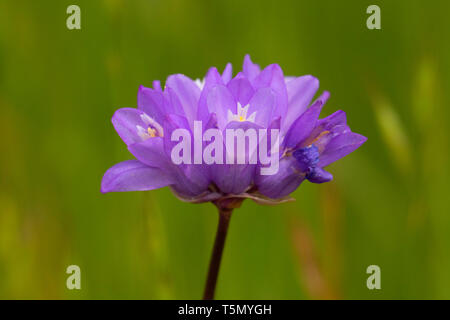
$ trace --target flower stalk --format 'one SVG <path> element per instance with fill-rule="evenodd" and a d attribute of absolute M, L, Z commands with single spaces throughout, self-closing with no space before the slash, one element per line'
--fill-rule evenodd
<path fill-rule="evenodd" d="M 224 247 L 228 230 L 229 224 L 233 210 L 233 208 L 223 207 L 217 204 L 219 216 L 219 220 L 213 249 L 210 261 L 208 274 L 203 297 L 204 300 L 210 300 L 214 299 L 215 291 Z"/>

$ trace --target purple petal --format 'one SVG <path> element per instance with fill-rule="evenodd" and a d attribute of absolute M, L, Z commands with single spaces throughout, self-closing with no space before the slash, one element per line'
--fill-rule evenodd
<path fill-rule="evenodd" d="M 199 87 L 189 78 L 184 75 L 179 74 L 169 76 L 166 82 L 166 87 L 170 88 L 174 90 L 180 102 L 186 117 L 189 121 L 193 121 L 195 119 L 197 112 L 197 106 L 200 96 L 201 91 Z"/>
<path fill-rule="evenodd" d="M 273 175 L 260 175 L 258 167 L 255 176 L 255 183 L 259 192 L 265 196 L 275 199 L 286 196 L 295 191 L 305 178 L 304 174 L 300 174 L 298 170 L 297 161 L 292 156 L 281 158 L 279 165 L 279 169 L 277 173 Z"/>
<path fill-rule="evenodd" d="M 258 76 L 260 72 L 260 68 L 259 65 L 255 64 L 251 61 L 250 56 L 247 54 L 244 59 L 243 68 L 243 72 L 250 82 L 254 82 L 252 81 Z"/>
<path fill-rule="evenodd" d="M 254 90 L 252 86 L 249 81 L 245 78 L 241 77 L 236 77 L 228 83 L 227 87 L 233 95 L 236 100 L 236 101 L 240 102 L 242 106 L 246 106 L 247 105 L 254 94 Z"/>
<path fill-rule="evenodd" d="M 292 125 L 285 137 L 284 143 L 287 148 L 294 148 L 307 138 L 315 127 L 322 108 L 322 102 L 319 100 L 302 114 Z"/>
<path fill-rule="evenodd" d="M 266 132 L 267 136 L 268 155 L 269 154 L 271 153 L 272 145 L 272 138 L 277 138 L 274 136 L 272 136 L 272 134 L 271 130 L 273 129 L 278 130 L 279 133 L 280 131 L 281 119 L 282 118 L 278 117 L 271 122 Z M 280 149 L 280 145 L 281 139 L 280 135 L 278 133 L 278 149 Z M 276 144 L 276 140 L 273 141 L 274 147 Z"/>
<path fill-rule="evenodd" d="M 324 91 L 314 102 L 314 103 L 319 100 L 321 100 L 323 105 L 325 105 L 328 100 L 330 97 L 330 93 L 328 91 Z"/>
<path fill-rule="evenodd" d="M 128 150 L 141 162 L 151 167 L 155 167 L 163 169 L 167 169 L 170 167 L 171 161 L 165 152 L 164 147 L 164 143 L 163 138 L 159 137 L 155 137 L 153 138 L 149 138 L 145 141 L 133 144 L 128 146 Z"/>
<path fill-rule="evenodd" d="M 226 140 L 224 143 L 224 155 L 223 164 L 217 164 L 211 165 L 210 172 L 212 180 L 219 189 L 224 193 L 235 194 L 239 194 L 247 190 L 250 186 L 253 180 L 256 167 L 256 164 L 249 164 L 249 159 L 253 153 L 257 152 L 257 148 L 250 150 L 248 142 L 246 140 L 245 159 L 246 159 L 245 164 L 237 164 L 237 153 L 236 142 L 235 140 L 234 159 L 234 164 L 226 164 L 226 154 L 231 152 L 226 149 Z M 253 129 L 257 132 L 261 127 L 254 123 L 245 121 L 247 122 L 230 122 L 223 133 L 224 141 L 226 136 L 225 130 L 228 129 L 241 129 L 245 131 L 249 129 Z"/>
<path fill-rule="evenodd" d="M 178 142 L 171 139 L 173 131 L 179 128 L 187 129 L 191 134 L 190 126 L 187 119 L 185 117 L 174 114 L 168 115 L 163 123 L 164 133 L 163 142 L 164 140 L 164 148 L 166 155 L 170 156 L 173 148 Z"/>
<path fill-rule="evenodd" d="M 153 84 L 152 82 L 154 90 L 159 91 L 157 92 L 162 92 L 161 83 L 159 80 L 155 80 L 154 82 L 153 80 Z"/>
<path fill-rule="evenodd" d="M 202 165 L 198 164 L 198 165 L 192 164 L 194 165 L 189 165 L 182 168 L 183 173 L 187 178 L 189 182 L 187 186 L 185 185 L 184 189 L 188 188 L 190 192 L 184 194 L 198 195 L 206 191 L 210 183 L 210 178 L 209 173 L 208 166 L 203 164 Z"/>
<path fill-rule="evenodd" d="M 346 119 L 346 114 L 343 110 L 338 110 L 332 114 L 318 121 L 318 126 L 322 127 L 324 131 L 325 130 L 331 130 L 334 126 L 341 125 L 346 125 L 347 120 Z"/>
<path fill-rule="evenodd" d="M 223 193 L 228 194 L 239 194 L 245 192 L 250 186 L 256 169 L 256 165 L 244 165 L 246 164 L 238 165 L 231 165 L 224 164 L 220 165 L 212 165 L 211 172 L 212 179 L 215 184 Z"/>
<path fill-rule="evenodd" d="M 163 122 L 164 116 L 167 111 L 164 104 L 164 97 L 162 92 L 158 91 L 142 86 L 139 87 L 137 105 L 138 103 L 138 109 L 141 110 L 161 124 L 162 120 Z"/>
<path fill-rule="evenodd" d="M 265 128 L 269 125 L 272 119 L 274 118 L 273 113 L 275 105 L 275 95 L 271 88 L 261 88 L 256 91 L 249 103 L 249 107 L 247 117 L 251 116 L 256 111 L 255 123 Z"/>
<path fill-rule="evenodd" d="M 187 166 L 183 169 L 186 176 L 189 180 L 194 181 L 197 186 L 198 191 L 194 192 L 197 194 L 207 189 L 210 183 L 211 179 L 210 171 L 212 167 L 208 165 L 204 164 L 196 164 Z M 206 123 L 202 123 L 202 131 L 203 133 L 212 128 L 217 128 L 217 117 L 215 113 L 212 113 Z M 202 141 L 202 150 L 205 150 L 205 148 L 210 142 Z M 192 141 L 192 145 L 191 150 L 195 150 L 194 141 Z M 191 190 L 193 183 L 191 181 Z"/>
<path fill-rule="evenodd" d="M 137 126 L 138 125 L 144 128 L 148 127 L 141 118 L 143 112 L 137 109 L 131 108 L 123 108 L 116 111 L 112 118 L 112 122 L 115 129 L 119 135 L 122 139 L 127 145 L 142 141 L 142 138 L 138 135 Z"/>
<path fill-rule="evenodd" d="M 247 121 L 241 122 L 233 121 L 229 123 L 228 123 L 225 130 L 224 130 L 222 134 L 224 139 L 224 143 L 226 144 L 226 130 L 231 129 L 229 130 L 234 130 L 236 133 L 236 130 L 241 129 L 245 132 L 248 130 L 253 130 L 255 133 L 258 139 L 258 135 L 259 129 L 265 128 L 255 123 Z M 249 157 L 252 153 L 257 151 L 257 142 L 256 144 L 256 149 L 251 150 L 247 149 L 246 149 L 245 153 L 246 151 L 245 157 Z M 237 155 L 236 146 L 236 140 L 234 144 L 235 148 L 234 153 L 235 157 Z M 247 148 L 249 145 L 247 139 L 246 139 L 245 144 Z M 235 140 L 238 138 L 234 138 Z M 235 161 L 236 163 L 236 158 Z"/>
<path fill-rule="evenodd" d="M 280 66 L 276 64 L 273 64 L 266 67 L 258 76 L 255 80 L 253 84 L 256 89 L 268 87 L 272 89 L 275 94 L 275 103 L 273 112 L 274 118 L 279 116 L 283 117 L 286 115 L 288 103 L 288 95 L 283 72 Z"/>
<path fill-rule="evenodd" d="M 226 84 L 232 79 L 232 64 L 230 63 L 228 63 L 225 68 L 222 75 L 222 79 L 225 85 Z"/>
<path fill-rule="evenodd" d="M 203 165 L 189 164 L 182 164 L 176 165 L 172 163 L 171 154 L 174 147 L 179 142 L 171 140 L 172 132 L 175 130 L 180 128 L 188 130 L 191 140 L 191 161 L 194 162 L 194 144 L 192 132 L 189 128 L 189 124 L 186 118 L 178 115 L 168 115 L 164 124 L 164 152 L 167 156 L 169 164 L 167 164 L 168 170 L 172 170 L 174 175 L 176 178 L 176 189 L 187 195 L 193 196 L 205 191 L 209 184 L 209 171 L 205 169 Z M 214 116 L 211 116 L 211 121 L 208 121 L 208 124 L 214 124 Z"/>
<path fill-rule="evenodd" d="M 198 105 L 197 115 L 197 119 L 203 122 L 207 121 L 209 117 L 209 113 L 207 103 L 207 99 L 210 89 L 218 85 L 225 85 L 220 74 L 216 68 L 213 67 L 209 69 L 207 74 L 205 78 L 205 84 L 200 97 Z"/>
<path fill-rule="evenodd" d="M 163 171 L 157 168 L 152 168 L 147 166 L 136 160 L 128 160 L 115 165 L 106 171 L 102 180 L 101 189 L 101 193 L 113 192 L 136 191 L 142 191 L 151 190 L 167 186 L 174 182 L 172 178 Z"/>
<path fill-rule="evenodd" d="M 208 70 L 208 71 L 205 78 L 205 82 L 204 89 L 211 88 L 217 85 L 224 85 L 224 81 L 223 81 L 222 77 L 218 71 L 217 68 L 213 67 Z"/>
<path fill-rule="evenodd" d="M 181 116 L 185 116 L 185 111 L 184 113 L 183 107 L 176 93 L 172 88 L 166 87 L 164 93 L 163 91 L 164 99 L 164 104 L 165 114 L 175 114 Z"/>
<path fill-rule="evenodd" d="M 291 125 L 308 107 L 312 99 L 317 91 L 319 87 L 319 80 L 313 76 L 307 75 L 290 80 L 286 85 L 288 94 L 288 107 L 287 114 L 283 122 L 282 127 L 288 129 Z"/>
<path fill-rule="evenodd" d="M 218 85 L 210 90 L 207 99 L 207 104 L 209 112 L 217 114 L 218 125 L 220 129 L 224 129 L 228 121 L 228 109 L 234 114 L 236 114 L 237 105 L 235 100 L 228 88 L 222 85 Z"/>
<path fill-rule="evenodd" d="M 348 132 L 337 136 L 329 142 L 325 148 L 324 152 L 320 155 L 320 159 L 318 165 L 320 167 L 324 167 L 336 161 L 352 152 L 362 145 L 367 139 L 367 138 L 361 135 L 352 132 Z"/>

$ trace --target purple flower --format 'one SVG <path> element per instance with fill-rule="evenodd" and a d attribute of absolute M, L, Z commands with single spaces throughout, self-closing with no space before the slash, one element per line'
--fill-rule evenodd
<path fill-rule="evenodd" d="M 215 67 L 210 69 L 203 80 L 194 81 L 184 75 L 178 74 L 169 76 L 163 91 L 159 81 L 153 82 L 153 89 L 140 86 L 138 94 L 137 109 L 129 108 L 119 109 L 112 118 L 113 125 L 135 159 L 122 162 L 109 169 L 104 175 L 101 187 L 102 193 L 120 191 L 143 191 L 169 186 L 181 200 L 193 202 L 201 202 L 250 198 L 261 203 L 274 203 L 282 201 L 306 179 L 314 183 L 322 183 L 332 180 L 332 175 L 323 168 L 354 151 L 366 141 L 365 137 L 352 132 L 346 123 L 346 115 L 342 110 L 320 120 L 320 113 L 330 94 L 325 92 L 311 103 L 320 83 L 313 76 L 285 77 L 279 65 L 273 63 L 262 70 L 247 55 L 244 60 L 243 70 L 232 77 L 232 68 L 229 63 L 221 75 Z M 277 173 L 265 175 L 260 170 L 268 166 L 260 161 L 256 163 L 226 164 L 196 162 L 176 164 L 172 161 L 171 154 L 177 143 L 173 138 L 179 128 L 185 130 L 195 137 L 197 120 L 201 125 L 202 133 L 212 128 L 224 133 L 227 129 L 279 130 L 279 140 L 276 148 L 271 144 L 273 136 L 266 135 L 269 147 L 268 154 L 274 156 L 279 163 Z M 207 147 L 209 141 L 189 141 L 189 148 Z M 244 155 L 248 158 L 255 152 L 246 147 Z M 225 147 L 224 160 L 230 150 Z"/>

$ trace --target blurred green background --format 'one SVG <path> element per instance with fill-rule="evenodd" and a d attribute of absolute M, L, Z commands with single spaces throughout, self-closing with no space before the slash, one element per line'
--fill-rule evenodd
<path fill-rule="evenodd" d="M 179 72 L 194 78 L 201 78 L 211 65 L 222 69 L 230 61 L 238 71 L 247 52 L 260 65 L 279 63 L 287 75 L 313 74 L 321 80 L 321 89 L 332 93 L 323 115 L 344 109 L 353 130 L 368 137 L 368 142 L 356 152 L 330 167 L 335 181 L 323 185 L 303 184 L 293 195 L 297 202 L 266 208 L 247 200 L 232 219 L 217 290 L 217 299 L 311 299 L 450 298 L 450 274 L 449 141 L 450 29 L 448 25 L 450 1 L 339 1 L 331 0 L 309 1 L 249 1 L 113 0 L 65 1 L 2 0 L 0 10 L 0 298 L 27 299 L 167 299 L 201 299 L 217 221 L 216 209 L 210 204 L 197 205 L 181 203 L 166 189 L 149 192 L 101 194 L 99 190 L 103 172 L 115 163 L 132 158 L 109 120 L 119 107 L 135 107 L 138 87 Z M 73 264 L 81 266 L 82 290 L 66 289 L 66 266 Z M 366 29 L 366 9 L 371 3 L 380 5 L 382 30 Z M 82 30 L 66 29 L 66 9 L 71 4 L 80 5 Z M 366 289 L 366 268 L 373 264 L 381 266 L 381 290 Z"/>

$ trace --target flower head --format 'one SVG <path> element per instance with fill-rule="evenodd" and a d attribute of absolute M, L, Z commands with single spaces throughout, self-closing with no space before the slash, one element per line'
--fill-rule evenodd
<path fill-rule="evenodd" d="M 347 125 L 345 112 L 338 111 L 323 119 L 319 119 L 320 111 L 330 96 L 327 91 L 311 103 L 319 85 L 318 80 L 311 76 L 285 77 L 279 65 L 273 63 L 262 70 L 247 55 L 244 60 L 243 69 L 233 78 L 231 64 L 227 65 L 222 74 L 214 67 L 210 69 L 203 80 L 193 80 L 181 74 L 169 75 L 163 91 L 159 82 L 155 81 L 152 88 L 140 87 L 138 93 L 138 108 L 119 109 L 112 118 L 113 125 L 135 159 L 122 162 L 109 169 L 104 175 L 101 188 L 102 192 L 150 190 L 167 186 L 182 200 L 193 202 L 220 201 L 234 201 L 247 198 L 264 203 L 274 203 L 282 201 L 306 179 L 314 183 L 322 183 L 332 180 L 332 175 L 323 168 L 354 151 L 366 141 L 365 137 L 352 132 Z M 239 151 L 206 135 L 195 138 L 198 131 L 225 133 L 228 129 L 259 132 L 277 132 L 276 136 L 268 134 L 260 136 L 256 147 L 249 144 Z M 186 142 L 181 157 L 185 157 L 188 150 L 198 149 L 211 151 L 211 145 L 215 143 L 216 150 L 210 153 L 217 161 L 205 164 L 198 157 L 183 163 L 174 163 L 172 155 L 178 144 L 175 138 L 181 129 L 190 133 L 195 139 Z M 276 160 L 277 170 L 269 174 L 263 174 L 269 164 L 261 160 L 255 161 L 239 162 L 240 157 L 248 160 L 256 154 L 259 149 L 259 156 Z M 268 150 L 260 151 L 262 141 L 268 142 Z"/>

